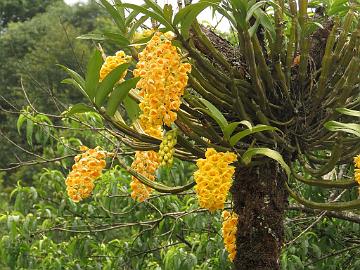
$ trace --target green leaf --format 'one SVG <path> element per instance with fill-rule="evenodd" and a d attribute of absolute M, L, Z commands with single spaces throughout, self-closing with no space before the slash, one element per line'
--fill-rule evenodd
<path fill-rule="evenodd" d="M 26 119 L 26 116 L 24 114 L 20 114 L 18 119 L 17 122 L 17 129 L 19 134 L 21 134 L 21 128 L 23 124 Z"/>
<path fill-rule="evenodd" d="M 100 0 L 102 4 L 111 16 L 118 27 L 122 33 L 126 33 L 125 21 L 117 9 L 110 4 L 107 0 Z"/>
<path fill-rule="evenodd" d="M 304 36 L 308 36 L 310 35 L 319 28 L 323 29 L 324 28 L 320 23 L 316 22 L 309 22 L 305 25 L 303 33 Z"/>
<path fill-rule="evenodd" d="M 135 101 L 131 98 L 128 95 L 124 100 L 124 106 L 127 113 L 131 121 L 132 122 L 136 121 L 140 113 L 140 109 L 139 106 L 136 101 Z"/>
<path fill-rule="evenodd" d="M 110 116 L 114 115 L 118 107 L 128 94 L 131 89 L 136 87 L 137 82 L 140 80 L 140 77 L 136 77 L 125 81 L 122 83 L 116 86 L 114 90 L 111 94 L 109 98 L 106 111 Z"/>
<path fill-rule="evenodd" d="M 164 18 L 169 21 L 172 21 L 173 13 L 173 9 L 171 4 L 165 4 L 164 6 L 163 15 L 164 13 Z"/>
<path fill-rule="evenodd" d="M 255 17 L 260 20 L 260 24 L 269 32 L 273 40 L 275 40 L 275 37 L 276 35 L 274 26 L 268 14 L 263 11 L 264 10 L 258 9 L 254 11 L 254 13 Z"/>
<path fill-rule="evenodd" d="M 95 92 L 97 88 L 99 81 L 100 70 L 102 65 L 103 61 L 100 50 L 95 50 L 92 55 L 87 66 L 87 70 L 85 82 L 85 91 L 92 100 L 95 96 Z"/>
<path fill-rule="evenodd" d="M 142 6 L 137 5 L 128 3 L 123 3 L 122 6 L 125 7 L 130 8 L 150 17 L 154 19 L 165 26 L 167 29 L 172 31 L 174 30 L 172 26 L 162 15 L 157 13 L 153 11 L 151 11 L 146 8 Z"/>
<path fill-rule="evenodd" d="M 321 249 L 317 245 L 313 243 L 311 246 L 312 250 L 315 255 L 316 258 L 320 258 L 321 256 Z"/>
<path fill-rule="evenodd" d="M 68 84 L 72 85 L 80 91 L 85 97 L 89 98 L 87 94 L 83 88 L 82 88 L 80 84 L 73 79 L 72 78 L 68 78 L 63 80 L 60 82 L 64 84 Z"/>
<path fill-rule="evenodd" d="M 242 156 L 242 158 L 243 162 L 247 165 L 251 163 L 251 160 L 254 155 L 263 155 L 268 157 L 278 162 L 282 167 L 285 171 L 288 177 L 290 176 L 290 169 L 288 165 L 285 162 L 281 154 L 278 152 L 274 150 L 267 148 L 249 148 Z"/>
<path fill-rule="evenodd" d="M 134 34 L 139 28 L 149 17 L 146 15 L 143 16 L 136 21 L 131 27 L 128 32 L 128 36 L 131 40 L 133 38 Z"/>
<path fill-rule="evenodd" d="M 181 22 L 181 34 L 185 37 L 183 38 L 188 38 L 189 34 L 189 30 L 192 24 L 196 18 L 203 10 L 212 5 L 214 4 L 210 2 L 201 1 L 203 2 L 201 2 L 189 5 L 182 9 L 175 15 L 174 22 L 175 25 Z"/>
<path fill-rule="evenodd" d="M 261 7 L 261 6 L 267 2 L 268 1 L 260 1 L 256 3 L 252 6 L 251 7 L 248 11 L 246 17 L 246 22 L 248 22 L 253 15 L 255 11 Z"/>
<path fill-rule="evenodd" d="M 65 112 L 66 117 L 67 116 L 71 116 L 75 114 L 87 112 L 95 112 L 97 111 L 93 108 L 85 104 L 81 103 L 71 106 L 69 110 Z"/>
<path fill-rule="evenodd" d="M 252 37 L 253 37 L 257 31 L 258 28 L 260 24 L 259 18 L 258 20 L 257 18 L 254 24 L 254 25 L 251 26 L 248 31 L 251 38 Z"/>
<path fill-rule="evenodd" d="M 89 34 L 85 34 L 77 37 L 77 39 L 90 40 L 97 40 L 102 41 L 106 39 L 104 35 L 99 33 L 87 33 Z"/>
<path fill-rule="evenodd" d="M 248 1 L 246 0 L 231 0 L 231 2 L 233 6 L 234 7 L 243 14 L 245 15 L 248 8 Z"/>
<path fill-rule="evenodd" d="M 144 2 L 158 14 L 163 16 L 163 11 L 161 7 L 155 2 L 151 0 L 144 0 Z"/>
<path fill-rule="evenodd" d="M 356 135 L 358 137 L 360 137 L 360 124 L 348 123 L 343 123 L 335 121 L 329 121 L 324 124 L 324 127 L 331 131 L 336 132 L 344 132 Z"/>
<path fill-rule="evenodd" d="M 107 40 L 111 41 L 120 46 L 120 47 L 124 47 L 129 46 L 130 42 L 128 39 L 119 33 L 110 32 L 108 31 L 104 31 L 103 34 L 106 39 Z"/>
<path fill-rule="evenodd" d="M 205 110 L 204 112 L 205 112 L 216 121 L 223 131 L 228 124 L 227 120 L 226 119 L 223 115 L 213 104 L 206 100 L 202 98 L 199 98 L 200 101 L 207 107 L 208 111 Z"/>
<path fill-rule="evenodd" d="M 130 64 L 126 63 L 125 64 L 119 65 L 108 74 L 99 85 L 98 89 L 97 90 L 95 98 L 95 102 L 97 106 L 101 106 L 103 104 L 105 99 L 108 95 L 113 89 L 114 85 L 120 80 L 122 74 L 127 70 L 130 65 Z"/>
<path fill-rule="evenodd" d="M 81 39 L 88 40 L 88 39 L 93 40 L 103 41 L 106 40 L 111 41 L 120 46 L 121 47 L 125 47 L 129 45 L 130 43 L 128 39 L 119 33 L 105 31 L 102 33 L 91 33 L 79 36 L 77 39 Z"/>
<path fill-rule="evenodd" d="M 32 120 L 28 119 L 27 118 L 26 133 L 26 137 L 28 144 L 32 146 L 32 137 L 34 124 Z"/>
<path fill-rule="evenodd" d="M 257 125 L 253 127 L 254 128 L 244 130 L 237 133 L 231 137 L 229 141 L 231 146 L 237 145 L 235 144 L 242 139 L 247 136 L 258 132 L 267 131 L 272 131 L 279 130 L 275 127 L 274 127 L 266 125 Z"/>
<path fill-rule="evenodd" d="M 70 69 L 65 66 L 58 64 L 58 66 L 65 70 L 70 76 L 72 78 L 78 83 L 76 84 L 79 84 L 82 89 L 85 89 L 85 80 L 76 72 Z"/>
<path fill-rule="evenodd" d="M 348 109 L 346 108 L 336 108 L 336 111 L 342 114 L 343 114 L 356 117 L 360 117 L 360 111 Z"/>
<path fill-rule="evenodd" d="M 291 259 L 292 257 L 295 261 L 298 267 L 295 269 L 304 269 L 304 266 L 301 260 L 298 256 L 292 255 L 291 254 Z"/>
<path fill-rule="evenodd" d="M 225 139 L 229 139 L 231 135 L 234 131 L 240 124 L 244 125 L 250 129 L 252 129 L 252 126 L 250 122 L 246 120 L 242 120 L 244 121 L 237 122 L 233 122 L 227 125 L 223 130 Z"/>

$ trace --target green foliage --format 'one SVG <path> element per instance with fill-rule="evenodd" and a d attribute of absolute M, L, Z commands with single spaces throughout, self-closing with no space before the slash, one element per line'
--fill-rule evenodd
<path fill-rule="evenodd" d="M 7 110 L 14 110 L 14 106 L 18 110 L 27 103 L 23 95 L 23 88 L 27 93 L 29 99 L 37 110 L 55 114 L 58 110 L 55 105 L 59 101 L 64 104 L 72 104 L 83 101 L 83 96 L 68 85 L 59 83 L 66 75 L 54 65 L 61 64 L 75 70 L 81 74 L 86 65 L 85 60 L 88 56 L 90 51 L 88 44 L 75 39 L 81 34 L 94 30 L 97 18 L 103 13 L 96 3 L 89 0 L 89 4 L 70 7 L 59 1 L 38 1 L 32 2 L 33 7 L 28 6 L 29 1 L 10 1 L 12 5 L 25 4 L 18 9 L 31 8 L 32 12 L 39 11 L 26 21 L 7 24 L 6 29 L 0 36 L 0 61 L 2 65 L 0 72 L 0 95 L 6 99 L 0 99 L 0 108 Z M 21 146 L 26 145 L 26 141 L 31 142 L 31 121 L 29 120 L 27 136 L 24 130 L 24 139 L 18 136 L 14 125 L 17 115 L 5 113 L 0 111 L 1 131 L 8 137 Z M 6 140 L 0 147 L 0 152 L 7 153 L 0 161 L 0 168 L 7 167 L 9 163 L 15 160 L 14 154 L 22 155 L 22 159 L 31 158 Z M 36 4 L 41 2 L 45 3 L 38 9 Z M 46 6 L 48 12 L 41 13 Z M 35 148 L 37 152 L 41 154 L 40 148 Z M 65 83 L 76 84 L 69 80 Z M 26 121 L 26 117 L 18 121 Z M 12 9 L 15 15 L 17 9 Z M 35 131 L 35 141 L 38 138 Z M 3 1 L 0 5 L 7 3 Z"/>
<path fill-rule="evenodd" d="M 228 259 L 221 235 L 221 218 L 219 212 L 212 213 L 200 208 L 192 190 L 175 195 L 153 192 L 150 198 L 141 204 L 130 198 L 130 175 L 125 169 L 132 161 L 134 149 L 156 149 L 159 140 L 137 133 L 139 112 L 138 97 L 130 91 L 140 79 L 127 75 L 125 82 L 118 82 L 119 76 L 127 69 L 132 69 L 131 63 L 118 66 L 99 83 L 99 71 L 103 62 L 101 52 L 97 50 L 89 57 L 90 48 L 82 40 L 110 41 L 135 56 L 137 52 L 131 41 L 136 30 L 149 18 L 164 26 L 165 30 L 173 30 L 179 35 L 180 43 L 190 38 L 190 30 L 200 12 L 209 7 L 226 17 L 240 33 L 238 42 L 245 42 L 244 56 L 251 66 L 248 71 L 255 84 L 233 77 L 235 71 L 230 67 L 231 79 L 256 91 L 255 96 L 246 88 L 252 107 L 246 111 L 255 115 L 251 121 L 232 115 L 226 100 L 219 102 L 217 95 L 211 102 L 196 95 L 187 94 L 185 100 L 200 107 L 188 108 L 202 116 L 192 120 L 200 125 L 203 120 L 215 125 L 210 127 L 219 141 L 193 130 L 187 134 L 181 130 L 178 142 L 182 143 L 181 155 L 191 161 L 204 154 L 201 150 L 212 144 L 227 150 L 236 152 L 243 166 L 250 166 L 259 162 L 260 166 L 253 166 L 258 175 L 261 165 L 271 159 L 279 163 L 291 181 L 290 162 L 307 179 L 311 178 L 314 159 L 322 165 L 330 163 L 330 170 L 321 166 L 319 172 L 339 171 L 346 176 L 353 174 L 352 166 L 334 165 L 326 159 L 334 154 L 323 148 L 311 152 L 309 166 L 294 162 L 296 154 L 302 155 L 298 140 L 302 136 L 296 135 L 296 149 L 285 143 L 287 128 L 293 122 L 267 121 L 266 110 L 257 104 L 261 98 L 261 87 L 270 83 L 262 77 L 269 72 L 271 78 L 286 91 L 272 93 L 282 103 L 271 104 L 270 113 L 282 107 L 288 91 L 284 72 L 288 67 L 276 66 L 286 58 L 278 50 L 284 43 L 281 25 L 290 25 L 278 17 L 279 5 L 272 1 L 222 1 L 202 1 L 187 6 L 174 16 L 172 8 L 167 4 L 163 9 L 153 1 L 146 0 L 144 5 L 125 4 L 115 0 L 113 4 L 100 0 L 118 28 L 111 27 L 92 3 L 72 9 L 60 4 L 49 7 L 48 11 L 24 23 L 10 23 L 0 40 L 0 57 L 5 67 L 0 73 L 3 85 L 0 93 L 13 101 L 21 97 L 20 84 L 28 93 L 33 106 L 50 114 L 39 113 L 31 106 L 22 110 L 15 127 L 34 157 L 33 161 L 25 162 L 29 169 L 22 169 L 12 174 L 6 189 L 0 174 L 0 267 L 14 269 L 228 269 L 232 267 Z M 359 222 L 351 222 L 333 218 L 330 212 L 311 212 L 307 215 L 300 213 L 295 201 L 289 200 L 295 210 L 288 211 L 285 219 L 286 245 L 281 255 L 282 269 L 359 269 L 358 251 Z M 107 158 L 108 168 L 96 182 L 96 186 L 91 197 L 79 203 L 72 202 L 66 194 L 65 180 L 81 145 L 97 146 L 120 155 Z M 194 163 L 175 159 L 174 166 L 157 169 L 155 186 L 192 187 L 193 173 L 196 169 Z M 325 203 L 324 198 L 340 195 L 335 191 L 313 186 L 304 186 L 295 181 L 296 188 L 311 201 Z M 328 15 L 342 15 L 350 9 L 356 10 L 357 6 L 344 1 L 311 1 L 310 6 L 316 7 L 325 6 Z M 309 38 L 322 25 L 316 21 L 302 22 L 301 7 L 298 21 L 292 27 L 302 27 L 293 36 L 300 35 L 302 40 Z M 332 120 L 324 125 L 331 131 L 340 131 L 360 136 L 359 124 Z M 262 26 L 267 40 L 254 56 L 256 32 Z M 359 116 L 359 111 L 343 108 L 335 110 L 341 114 L 340 121 Z M 211 63 L 206 62 L 188 43 L 189 53 L 211 73 Z M 340 194 L 345 201 L 356 200 L 357 190 L 350 189 Z M 208 77 L 216 85 L 215 75 L 225 81 L 224 88 L 230 85 L 225 75 L 217 70 Z M 274 62 L 270 72 L 262 55 L 267 49 L 272 55 L 268 62 Z M 58 110 L 51 110 L 51 99 L 58 98 L 62 101 Z M 338 42 L 342 47 L 347 41 L 347 31 Z M 119 130 L 108 128 L 104 121 L 120 126 Z M 290 43 L 292 29 L 284 29 Z M 97 18 L 104 23 L 97 29 L 94 24 Z M 291 21 L 292 16 L 285 10 L 284 19 Z M 302 54 L 307 45 L 300 41 L 299 45 Z M 287 76 L 291 75 L 291 49 Z M 230 197 L 225 208 L 233 208 L 233 203 Z M 12 123 L 15 132 L 14 117 L 5 120 Z M 56 62 L 62 69 L 53 72 Z M 347 88 L 352 81 L 344 77 Z M 286 112 L 293 104 L 285 103 Z M 61 25 L 56 20 L 59 16 L 63 19 Z M 132 10 L 125 19 L 126 9 Z M 59 83 L 66 73 L 70 76 Z M 261 131 L 272 136 L 269 140 Z M 90 58 L 86 66 L 83 58 Z M 135 140 L 127 134 L 136 134 Z M 330 49 L 326 57 L 333 56 Z M 70 108 L 60 115 L 63 108 Z M 263 194 L 266 201 L 270 194 Z M 38 88 L 46 90 L 41 94 Z M 72 87 L 81 91 L 76 93 Z M 261 78 L 262 84 L 256 84 Z"/>
<path fill-rule="evenodd" d="M 0 216 L 0 227 L 3 232 L 0 242 L 0 267 L 21 268 L 54 269 L 79 267 L 89 269 L 121 269 L 127 266 L 133 269 L 192 269 L 203 269 L 229 267 L 219 231 L 221 225 L 219 213 L 210 219 L 210 214 L 199 209 L 191 193 L 180 196 L 163 196 L 155 193 L 148 202 L 140 204 L 133 201 L 130 197 L 129 183 L 131 179 L 128 173 L 115 164 L 98 180 L 92 197 L 79 204 L 71 202 L 66 193 L 65 178 L 68 171 L 55 164 L 52 168 L 40 169 L 33 175 L 33 185 L 26 186 L 20 181 L 10 194 L 11 206 L 6 206 L 7 212 Z M 46 151 L 55 155 L 75 154 L 73 149 L 83 143 L 77 138 L 82 139 L 84 144 L 106 146 L 107 142 L 95 137 L 91 131 L 81 132 L 68 129 L 52 135 L 68 138 Z M 192 164 L 184 163 L 176 160 L 172 170 L 165 174 L 158 174 L 159 181 L 167 184 L 183 185 L 192 174 L 195 168 Z M 91 112 L 77 115 L 83 117 L 81 123 L 94 125 Z M 78 127 L 78 122 L 64 119 L 64 125 L 74 128 Z M 62 164 L 69 169 L 73 158 L 66 158 Z M 149 241 L 152 234 L 159 236 Z M 89 137 L 93 141 L 85 141 Z M 88 231 L 89 226 L 95 228 Z M 75 233 L 83 231 L 88 233 Z"/>

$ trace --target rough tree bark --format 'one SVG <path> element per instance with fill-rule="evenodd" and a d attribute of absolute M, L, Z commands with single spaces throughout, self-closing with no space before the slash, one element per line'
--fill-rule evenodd
<path fill-rule="evenodd" d="M 234 201 L 234 210 L 239 216 L 236 241 L 237 253 L 234 261 L 235 269 L 242 270 L 273 270 L 280 269 L 280 264 L 279 259 L 284 237 L 284 231 L 283 220 L 284 212 L 287 206 L 287 199 L 288 195 L 283 184 L 287 176 L 273 163 L 268 163 L 262 167 L 250 168 L 246 169 L 242 168 L 238 168 L 236 174 L 236 178 L 231 190 Z"/>

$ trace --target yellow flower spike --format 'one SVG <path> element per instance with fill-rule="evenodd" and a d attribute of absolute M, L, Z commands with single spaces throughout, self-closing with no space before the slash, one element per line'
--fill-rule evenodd
<path fill-rule="evenodd" d="M 235 171 L 234 167 L 229 165 L 229 164 L 237 159 L 236 155 L 233 153 L 218 153 L 214 148 L 208 148 L 205 154 L 206 159 L 201 159 L 197 160 L 198 170 L 194 174 L 194 179 L 197 184 L 195 190 L 197 194 L 200 206 L 207 209 L 212 212 L 219 209 L 223 209 L 227 195 L 232 183 L 232 177 Z"/>
<path fill-rule="evenodd" d="M 354 163 L 355 167 L 359 168 L 360 170 L 360 154 L 354 157 Z"/>
<path fill-rule="evenodd" d="M 228 252 L 229 254 L 229 258 L 232 262 L 234 260 L 236 253 L 236 236 L 238 220 L 238 215 L 235 213 L 231 213 L 228 211 L 223 211 L 222 215 L 223 221 L 222 230 L 222 234 L 224 241 L 225 248 Z"/>
<path fill-rule="evenodd" d="M 156 32 L 148 43 L 144 50 L 139 55 L 139 61 L 134 72 L 134 76 L 140 76 L 141 78 L 137 85 L 140 90 L 140 94 L 143 98 L 140 108 L 149 107 L 149 110 L 143 110 L 140 116 L 140 120 L 146 134 L 153 136 L 151 128 L 156 129 L 165 125 L 170 126 L 176 120 L 177 116 L 176 112 L 179 108 L 181 103 L 181 97 L 188 80 L 187 73 L 190 72 L 191 65 L 187 63 L 181 63 L 181 59 L 177 51 L 176 47 L 171 44 L 171 40 L 175 36 L 171 33 L 166 33 Z"/>
<path fill-rule="evenodd" d="M 100 82 L 114 69 L 120 65 L 127 63 L 130 61 L 131 57 L 126 55 L 123 51 L 119 51 L 115 53 L 115 56 L 110 56 L 106 57 L 105 61 L 102 66 L 100 70 L 100 74 L 99 79 Z M 120 76 L 119 81 L 123 79 L 126 75 L 127 71 L 126 71 Z"/>
<path fill-rule="evenodd" d="M 155 180 L 155 172 L 159 165 L 159 161 L 158 154 L 153 151 L 137 151 L 135 154 L 135 158 L 131 166 L 134 170 L 151 180 Z M 129 184 L 132 190 L 131 197 L 139 202 L 143 202 L 145 200 L 151 195 L 152 189 L 141 183 L 136 177 L 132 176 L 132 182 Z"/>
<path fill-rule="evenodd" d="M 354 167 L 355 165 L 354 173 L 354 177 L 356 182 L 360 185 L 360 154 L 354 157 Z M 359 195 L 360 193 L 360 187 L 359 189 Z"/>
<path fill-rule="evenodd" d="M 83 152 L 75 157 L 75 163 L 72 167 L 72 170 L 66 178 L 65 183 L 67 186 L 67 191 L 68 195 L 72 201 L 77 202 L 90 196 L 94 186 L 93 182 L 101 175 L 102 171 L 106 165 L 105 159 L 107 155 L 107 153 L 103 151 L 98 147 L 94 149 L 90 149 L 85 146 L 81 146 L 79 150 Z"/>

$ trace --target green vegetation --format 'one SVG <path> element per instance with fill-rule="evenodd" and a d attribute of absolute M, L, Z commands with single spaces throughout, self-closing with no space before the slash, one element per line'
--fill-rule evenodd
<path fill-rule="evenodd" d="M 354 179 L 353 157 L 360 154 L 360 95 L 360 80 L 359 1 L 297 1 L 264 1 L 202 1 L 184 6 L 179 13 L 166 5 L 164 9 L 150 0 L 142 7 L 116 0 L 113 5 L 104 0 L 70 7 L 59 1 L 42 1 L 4 1 L 0 3 L 0 156 L 0 269 L 7 269 L 222 269 L 333 269 L 360 269 L 360 220 L 359 185 Z M 182 54 L 182 60 L 191 64 L 192 69 L 177 120 L 166 130 L 177 151 L 172 152 L 173 145 L 150 136 L 140 129 L 141 99 L 135 87 L 140 78 L 133 78 L 139 53 L 151 39 L 147 35 L 134 42 L 134 34 L 152 25 L 164 32 L 171 30 L 176 33 L 175 45 Z M 193 175 L 197 169 L 196 162 L 210 146 L 221 152 L 229 151 L 237 154 L 234 182 L 224 208 L 238 214 L 237 253 L 233 264 L 229 259 L 223 244 L 221 211 L 210 212 L 199 206 Z M 106 158 L 107 164 L 90 197 L 76 203 L 69 198 L 65 181 L 83 144 L 91 148 L 98 146 L 112 154 Z M 136 151 L 160 150 L 163 158 L 169 153 L 170 161 L 156 171 L 156 183 L 130 169 Z M 196 16 L 209 6 L 232 23 L 232 32 L 220 35 L 198 24 Z M 104 53 L 111 55 L 122 49 L 133 57 L 131 62 L 116 67 L 101 83 L 98 79 Z M 155 190 L 145 202 L 137 202 L 130 196 L 132 175 Z M 127 69 L 125 81 L 119 81 L 119 76 Z"/>

